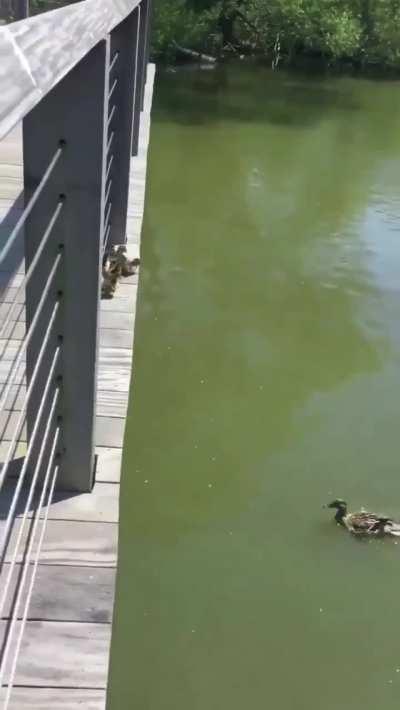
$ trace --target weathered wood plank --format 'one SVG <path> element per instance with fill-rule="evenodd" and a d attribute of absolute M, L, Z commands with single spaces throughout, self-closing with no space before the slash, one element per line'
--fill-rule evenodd
<path fill-rule="evenodd" d="M 97 482 L 91 493 L 76 494 L 60 491 L 55 492 L 48 516 L 49 520 L 82 521 L 114 523 L 118 521 L 119 485 L 114 483 L 105 483 Z M 15 490 L 16 482 L 10 480 L 3 486 L 0 501 L 0 516 L 4 519 L 10 507 Z M 19 506 L 16 511 L 17 517 L 24 511 L 27 491 L 23 486 L 19 499 Z M 40 491 L 38 487 L 28 514 L 30 518 L 35 511 Z"/>
<path fill-rule="evenodd" d="M 126 284 L 118 284 L 115 296 L 111 299 L 103 299 L 101 302 L 101 311 L 103 312 L 110 311 L 131 313 L 135 308 L 136 304 L 137 286 L 133 283 Z M 122 291 L 123 286 L 126 288 Z"/>
<path fill-rule="evenodd" d="M 69 622 L 62 623 L 56 622 L 29 621 L 26 625 L 19 657 L 15 685 L 65 687 L 86 687 L 102 689 L 106 688 L 109 646 L 111 634 L 110 624 L 92 624 Z M 7 622 L 0 620 L 0 638 L 4 638 Z M 9 675 L 9 667 L 6 667 L 4 679 L 7 683 Z M 16 624 L 18 630 L 20 622 Z"/>
<path fill-rule="evenodd" d="M 10 389 L 8 396 L 6 398 L 4 405 L 4 410 L 20 411 L 23 405 L 26 393 L 26 386 L 24 382 L 22 382 L 18 385 L 13 385 Z M 4 384 L 0 386 L 0 394 L 4 389 Z"/>
<path fill-rule="evenodd" d="M 22 273 L 13 274 L 8 271 L 0 270 L 0 288 L 2 292 L 6 288 L 12 287 L 13 288 L 18 288 L 21 284 L 23 280 L 24 276 Z"/>
<path fill-rule="evenodd" d="M 6 290 L 2 295 L 1 299 L 2 303 L 7 304 L 24 304 L 25 300 L 25 290 L 22 288 L 18 288 L 14 286 L 9 286 Z M 14 309 L 16 312 L 16 307 Z"/>
<path fill-rule="evenodd" d="M 47 524 L 40 560 L 42 564 L 70 566 L 105 567 L 112 568 L 116 566 L 117 557 L 118 525 L 113 523 L 94 523 L 57 520 L 50 520 Z M 21 524 L 21 520 L 16 520 L 13 529 L 7 552 L 6 561 L 10 563 L 12 553 L 14 549 L 19 528 Z M 27 533 L 25 529 L 23 537 L 22 549 L 17 556 L 17 561 L 21 563 L 23 551 L 27 538 Z M 0 521 L 0 531 L 4 525 L 4 521 Z"/>
<path fill-rule="evenodd" d="M 100 345 L 106 347 L 111 347 L 132 348 L 133 338 L 133 334 L 132 330 L 127 329 L 107 328 L 100 328 Z"/>
<path fill-rule="evenodd" d="M 123 392 L 108 390 L 98 390 L 97 399 L 97 405 L 96 412 L 97 416 L 110 417 L 117 417 L 122 418 L 126 417 L 128 406 L 128 392 Z"/>
<path fill-rule="evenodd" d="M 0 442 L 0 471 L 2 467 L 8 452 L 9 446 L 9 442 Z M 25 455 L 26 453 L 26 443 L 24 442 L 18 444 L 15 450 L 13 458 L 21 460 Z"/>
<path fill-rule="evenodd" d="M 60 688 L 14 687 L 12 693 L 9 710 L 105 710 L 106 698 L 106 692 L 103 690 L 92 690 L 69 688 L 64 689 Z M 5 697 L 6 689 L 0 689 L 0 705 Z"/>
<path fill-rule="evenodd" d="M 133 313 L 128 313 L 116 312 L 112 311 L 110 312 L 100 312 L 100 327 L 115 330 L 128 330 L 133 334 L 134 321 L 134 317 Z"/>
<path fill-rule="evenodd" d="M 10 339 L 8 340 L 0 340 L 0 362 L 15 361 L 21 348 L 21 342 L 17 340 Z M 25 360 L 25 356 L 23 353 L 23 361 Z"/>
<path fill-rule="evenodd" d="M 131 369 L 129 365 L 119 366 L 113 366 L 99 365 L 98 372 L 98 390 L 112 391 L 120 393 L 128 393 L 130 388 L 130 379 Z M 0 383 L 1 381 L 1 370 L 0 372 Z"/>
<path fill-rule="evenodd" d="M 9 323 L 4 332 L 4 339 L 8 339 L 10 338 L 20 340 L 24 339 L 25 333 L 25 323 L 15 321 Z"/>
<path fill-rule="evenodd" d="M 20 412 L 14 411 L 2 411 L 0 414 L 0 441 L 5 442 L 10 441 L 14 434 L 18 420 L 21 417 Z M 21 442 L 26 442 L 26 427 L 25 424 L 22 428 L 21 433 L 19 440 Z"/>
<path fill-rule="evenodd" d="M 96 478 L 98 482 L 110 482 L 117 483 L 120 481 L 122 458 L 122 448 L 110 448 L 96 447 L 96 453 L 98 456 L 98 460 L 96 474 Z"/>
<path fill-rule="evenodd" d="M 12 362 L 8 361 L 4 362 L 0 361 L 0 384 L 4 384 L 8 381 L 12 366 Z M 25 365 L 23 362 L 17 369 L 16 375 L 14 381 L 17 385 L 23 381 L 25 377 Z"/>
<path fill-rule="evenodd" d="M 99 363 L 102 365 L 113 365 L 131 367 L 132 363 L 132 348 L 112 347 L 108 347 L 100 346 L 99 353 Z"/>
<path fill-rule="evenodd" d="M 116 570 L 103 568 L 69 567 L 67 576 L 65 572 L 65 566 L 38 565 L 33 592 L 29 607 L 28 618 L 32 620 L 63 621 L 78 621 L 92 623 L 110 623 L 112 619 L 115 579 Z M 12 612 L 17 588 L 21 576 L 22 566 L 18 565 L 14 569 L 4 611 L 4 618 L 9 618 Z M 19 611 L 19 619 L 26 600 L 26 593 L 34 566 L 30 566 Z M 3 588 L 3 584 L 8 576 L 10 565 L 5 565 L 0 576 L 0 588 Z M 48 596 L 51 589 L 51 597 Z"/>
<path fill-rule="evenodd" d="M 96 446 L 107 447 L 123 447 L 125 425 L 125 419 L 114 417 L 115 418 L 101 417 L 96 417 L 96 425 L 95 440 Z"/>
<path fill-rule="evenodd" d="M 89 521 L 113 523 L 118 522 L 119 496 L 119 485 L 112 483 L 105 483 L 97 482 L 94 487 L 91 493 L 86 493 L 77 495 L 73 495 L 60 492 L 56 492 L 49 513 L 49 520 L 64 520 Z"/>

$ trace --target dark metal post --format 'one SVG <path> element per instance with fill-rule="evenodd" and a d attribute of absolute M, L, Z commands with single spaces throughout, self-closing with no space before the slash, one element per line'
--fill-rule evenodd
<path fill-rule="evenodd" d="M 146 83 L 147 81 L 147 77 L 148 67 L 150 59 L 151 44 L 152 24 L 153 0 L 148 0 L 147 20 L 146 39 L 146 53 L 145 57 L 146 75 Z"/>
<path fill-rule="evenodd" d="M 14 0 L 14 17 L 16 21 L 21 20 L 27 18 L 29 15 L 29 0 Z"/>
<path fill-rule="evenodd" d="M 136 54 L 139 26 L 139 8 L 137 8 L 111 32 L 111 50 L 110 54 L 111 68 L 109 80 L 109 86 L 112 93 L 109 103 L 109 112 L 110 120 L 108 132 L 109 149 L 107 159 L 112 162 L 106 186 L 106 193 L 105 218 L 109 220 L 105 227 L 105 231 L 108 247 L 125 243 L 131 155 L 136 67 L 137 58 Z"/>
<path fill-rule="evenodd" d="M 138 151 L 138 147 L 140 123 L 140 114 L 143 109 L 144 92 L 146 73 L 146 34 L 147 28 L 148 0 L 142 0 L 139 9 L 139 29 L 137 49 L 136 77 L 135 82 L 134 114 L 133 125 L 132 155 L 137 155 Z"/>
<path fill-rule="evenodd" d="M 60 298 L 61 309 L 52 344 L 62 341 L 59 373 L 62 377 L 59 413 L 61 417 L 62 449 L 59 488 L 76 491 L 90 491 L 94 481 L 94 448 L 101 248 L 103 225 L 107 122 L 106 108 L 109 55 L 109 41 L 102 41 L 27 115 L 23 126 L 25 195 L 28 199 L 40 180 L 52 156 L 62 140 L 62 154 L 25 227 L 25 251 L 27 267 L 31 263 L 51 215 L 61 198 L 63 206 L 58 220 L 54 226 L 49 243 L 29 284 L 26 294 L 27 327 L 32 321 L 49 271 L 56 255 L 62 253 L 61 269 L 43 314 L 43 320 L 27 350 L 27 379 L 29 383 L 43 337 L 43 328 L 56 298 Z M 43 386 L 43 378 L 39 378 L 28 413 L 28 438 L 33 427 Z"/>
<path fill-rule="evenodd" d="M 142 75 L 141 96 L 141 111 L 143 111 L 144 105 L 144 99 L 145 89 L 147 77 L 147 67 L 149 52 L 149 38 L 150 22 L 151 4 L 151 0 L 143 0 L 143 18 L 144 32 L 143 65 Z"/>

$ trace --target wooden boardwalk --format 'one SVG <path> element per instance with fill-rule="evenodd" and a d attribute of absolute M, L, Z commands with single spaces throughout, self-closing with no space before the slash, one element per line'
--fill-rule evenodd
<path fill-rule="evenodd" d="M 105 703 L 117 556 L 120 470 L 132 364 L 132 351 L 138 276 L 133 276 L 121 283 L 113 300 L 101 302 L 100 331 L 100 349 L 96 429 L 96 450 L 98 457 L 96 484 L 92 493 L 76 495 L 56 494 L 50 510 L 39 567 L 23 641 L 10 709 L 104 710 Z M 146 171 L 155 66 L 150 64 L 141 123 L 139 155 L 132 160 L 128 217 L 128 243 L 136 245 L 139 254 L 145 192 Z M 21 209 L 22 169 L 21 127 L 17 127 L 0 145 L 0 221 L 13 210 L 11 218 L 0 224 L 0 241 L 9 233 L 9 225 Z M 24 372 L 22 367 L 17 382 L 0 417 L 0 463 L 4 458 L 25 391 Z M 0 391 L 5 383 L 20 340 L 24 337 L 25 315 L 23 304 L 4 340 L 0 340 Z M 19 243 L 0 274 L 0 290 L 4 291 L 11 278 L 14 291 L 2 297 L 2 302 L 11 300 L 23 275 L 23 246 Z M 6 513 L 10 490 L 14 485 L 11 480 L 2 491 L 0 502 L 0 527 Z M 0 586 L 6 573 L 20 524 L 16 519 Z M 0 621 L 2 635 L 9 617 L 12 595 L 12 588 L 5 615 Z M 23 457 L 26 447 L 23 436 L 16 455 Z M 0 304 L 0 319 L 7 307 Z"/>

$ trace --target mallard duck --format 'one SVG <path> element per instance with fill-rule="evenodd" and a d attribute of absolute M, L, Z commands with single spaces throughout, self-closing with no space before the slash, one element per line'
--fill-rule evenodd
<path fill-rule="evenodd" d="M 325 507 L 336 509 L 335 519 L 338 524 L 344 526 L 352 533 L 356 535 L 387 535 L 400 536 L 400 524 L 388 517 L 378 515 L 363 510 L 359 512 L 355 513 L 348 512 L 347 503 L 341 499 L 336 499 Z"/>

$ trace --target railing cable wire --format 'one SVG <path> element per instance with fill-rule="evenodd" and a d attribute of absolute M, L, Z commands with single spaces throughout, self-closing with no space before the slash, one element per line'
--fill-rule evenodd
<path fill-rule="evenodd" d="M 104 223 L 105 228 L 107 226 L 108 226 L 110 216 L 112 207 L 112 201 L 110 201 L 105 218 Z"/>
<path fill-rule="evenodd" d="M 107 204 L 109 198 L 112 185 L 112 178 L 109 182 L 106 192 L 105 197 L 105 204 Z"/>
<path fill-rule="evenodd" d="M 52 285 L 53 280 L 63 255 L 60 252 L 57 256 L 51 270 L 45 287 L 42 294 L 36 311 L 24 340 L 22 342 L 16 359 L 8 380 L 7 385 L 0 400 L 0 412 L 4 409 L 6 401 L 16 376 L 25 351 L 34 333 L 38 321 L 48 294 Z"/>
<path fill-rule="evenodd" d="M 111 168 L 114 158 L 114 154 L 112 154 L 109 161 L 106 172 L 106 180 L 108 179 Z"/>
<path fill-rule="evenodd" d="M 27 618 L 35 580 L 43 543 L 44 536 L 46 529 L 49 511 L 53 497 L 57 478 L 59 470 L 59 466 L 55 465 L 54 470 L 49 489 L 44 516 L 42 520 L 42 526 L 37 545 L 35 558 L 20 624 L 18 636 L 11 665 L 6 694 L 3 710 L 7 710 L 15 680 L 15 675 L 22 641 Z M 56 429 L 47 469 L 43 483 L 40 499 L 36 510 L 28 548 L 26 558 L 26 566 L 23 573 L 24 577 L 23 584 L 25 586 L 26 575 L 29 568 L 31 554 L 36 536 L 36 532 L 49 482 L 51 472 L 53 468 L 56 448 L 60 432 L 59 428 Z M 22 591 L 19 596 L 17 608 L 17 615 L 22 595 Z"/>
<path fill-rule="evenodd" d="M 25 477 L 30 460 L 36 441 L 37 434 L 48 395 L 54 376 L 54 374 L 60 352 L 60 346 L 57 346 L 49 372 L 43 394 L 40 403 L 24 460 L 11 503 L 2 533 L 0 547 L 0 572 L 3 566 L 10 535 L 12 523 L 19 496 Z"/>
<path fill-rule="evenodd" d="M 107 145 L 107 154 L 108 154 L 114 138 L 115 132 L 116 131 L 112 131 L 112 132 L 109 138 Z"/>
<path fill-rule="evenodd" d="M 110 90 L 109 89 L 108 99 L 110 100 L 113 94 L 118 83 L 118 78 L 116 78 L 113 83 Z"/>
<path fill-rule="evenodd" d="M 108 244 L 110 235 L 111 228 L 111 224 L 108 224 L 105 234 L 104 238 L 103 247 L 103 258 L 108 248 Z"/>
<path fill-rule="evenodd" d="M 60 200 L 51 218 L 40 243 L 37 249 L 34 257 L 25 276 L 17 290 L 14 300 L 1 327 L 0 334 L 0 340 L 4 337 L 7 327 L 10 323 L 13 310 L 17 303 L 18 298 L 21 292 L 25 289 L 28 284 L 38 262 L 41 256 L 53 229 L 54 225 L 57 220 L 62 208 L 64 202 Z"/>
<path fill-rule="evenodd" d="M 46 450 L 47 443 L 51 427 L 60 392 L 59 386 L 54 394 L 46 427 L 41 444 L 40 450 L 35 467 L 34 473 L 30 483 L 29 492 L 25 504 L 24 511 L 21 518 L 21 523 L 18 532 L 17 539 L 15 544 L 13 554 L 9 566 L 6 580 L 0 602 L 0 618 L 3 618 L 5 603 L 7 599 L 9 587 L 18 555 L 18 553 L 29 511 L 34 497 L 37 481 L 41 468 Z M 1 667 L 0 669 L 0 688 L 2 683 Z"/>
<path fill-rule="evenodd" d="M 49 322 L 35 365 L 21 410 L 15 429 L 14 434 L 11 440 L 0 474 L 0 491 L 7 475 L 10 462 L 14 454 L 26 417 L 26 412 L 30 399 L 43 359 L 53 327 L 57 315 L 59 310 L 59 301 L 57 301 L 53 309 Z"/>
<path fill-rule="evenodd" d="M 0 253 L 0 265 L 12 247 L 17 237 L 20 230 L 23 226 L 27 218 L 31 212 L 56 165 L 63 151 L 63 146 L 60 146 L 55 153 L 48 166 L 42 178 L 16 224 L 3 248 Z"/>
<path fill-rule="evenodd" d="M 111 126 L 110 125 L 114 115 L 116 111 L 116 105 L 114 104 L 109 114 L 107 123 L 107 127 Z"/>
<path fill-rule="evenodd" d="M 113 69 L 118 59 L 119 56 L 119 52 L 118 49 L 115 53 L 109 66 L 109 71 L 110 73 Z"/>

